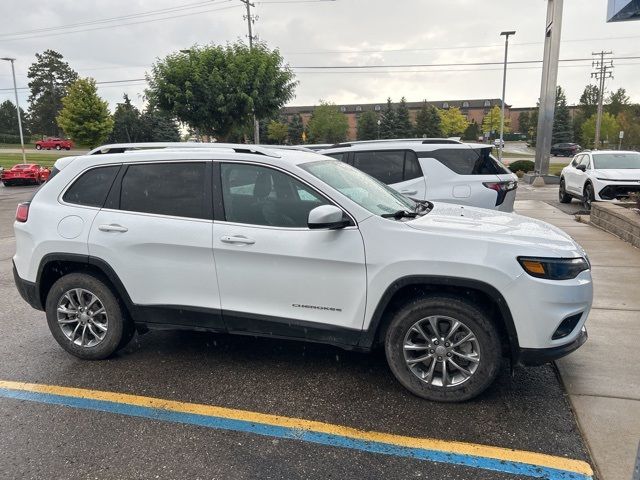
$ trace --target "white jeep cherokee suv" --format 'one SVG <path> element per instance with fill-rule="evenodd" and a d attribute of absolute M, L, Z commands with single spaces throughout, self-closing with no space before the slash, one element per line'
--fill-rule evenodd
<path fill-rule="evenodd" d="M 44 310 L 52 335 L 65 350 L 84 359 L 104 359 L 126 345 L 137 330 L 180 328 L 314 341 L 362 351 L 384 345 L 390 368 L 400 383 L 416 395 L 436 401 L 462 401 L 476 396 L 492 383 L 505 356 L 515 364 L 538 364 L 570 353 L 587 340 L 584 324 L 592 304 L 591 268 L 582 248 L 563 232 L 548 224 L 522 216 L 449 204 L 412 201 L 350 165 L 310 152 L 237 145 L 161 146 L 137 152 L 121 146 L 104 147 L 93 154 L 59 160 L 55 175 L 38 190 L 31 202 L 18 205 L 15 226 L 17 250 L 13 259 L 15 282 L 22 297 L 36 309 Z"/>
<path fill-rule="evenodd" d="M 337 144 L 330 148 L 319 152 L 347 163 L 365 172 L 408 197 L 418 200 L 440 201 L 510 212 L 513 210 L 518 182 L 518 177 L 491 155 L 492 145 L 465 143 L 451 139 L 431 139 L 416 139 L 365 141 Z"/>
<path fill-rule="evenodd" d="M 570 203 L 573 197 L 581 200 L 586 209 L 590 209 L 592 201 L 612 201 L 627 197 L 632 192 L 640 192 L 640 153 L 628 151 L 593 151 L 575 155 L 571 163 L 562 170 L 559 191 L 559 199 L 561 203 Z"/>

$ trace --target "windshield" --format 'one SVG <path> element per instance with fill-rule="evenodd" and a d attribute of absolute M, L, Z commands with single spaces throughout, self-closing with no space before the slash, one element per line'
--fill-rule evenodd
<path fill-rule="evenodd" d="M 632 152 L 620 153 L 593 154 L 594 168 L 596 169 L 640 169 L 640 153 Z"/>
<path fill-rule="evenodd" d="M 370 176 L 344 163 L 333 160 L 327 160 L 304 164 L 299 166 L 370 212 L 376 215 L 390 214 L 402 210 L 414 211 L 417 203 L 404 196 Z"/>

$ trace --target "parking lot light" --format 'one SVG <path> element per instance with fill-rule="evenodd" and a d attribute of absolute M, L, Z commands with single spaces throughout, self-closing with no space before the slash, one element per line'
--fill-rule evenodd
<path fill-rule="evenodd" d="M 499 150 L 499 160 L 502 162 L 504 138 L 503 140 L 504 132 L 505 101 L 506 81 L 507 64 L 508 46 L 508 40 L 510 35 L 515 35 L 516 31 L 503 31 L 500 35 L 505 37 L 505 53 L 504 58 L 503 81 L 502 89 L 501 110 L 500 135 Z"/>

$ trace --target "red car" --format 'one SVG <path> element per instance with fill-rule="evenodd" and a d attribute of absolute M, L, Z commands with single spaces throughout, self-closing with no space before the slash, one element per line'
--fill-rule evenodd
<path fill-rule="evenodd" d="M 35 147 L 38 150 L 46 149 L 49 150 L 53 148 L 57 150 L 63 150 L 61 149 L 69 150 L 73 147 L 73 143 L 71 140 L 52 137 L 42 140 L 36 142 Z"/>
<path fill-rule="evenodd" d="M 10 169 L 2 171 L 0 175 L 0 179 L 5 186 L 10 186 L 20 184 L 34 184 L 38 185 L 46 181 L 50 175 L 50 169 L 36 164 L 17 164 Z"/>

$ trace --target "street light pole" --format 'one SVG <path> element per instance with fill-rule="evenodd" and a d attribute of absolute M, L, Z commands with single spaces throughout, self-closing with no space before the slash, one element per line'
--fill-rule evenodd
<path fill-rule="evenodd" d="M 1 60 L 9 61 L 11 64 L 12 73 L 16 106 L 16 110 L 17 114 L 22 153 L 23 164 L 26 164 L 26 156 L 25 152 L 23 132 L 18 97 L 16 81 L 14 64 L 15 58 L 6 57 L 2 57 Z"/>
<path fill-rule="evenodd" d="M 499 151 L 498 155 L 501 162 L 502 160 L 503 153 L 504 135 L 504 128 L 505 106 L 506 79 L 507 69 L 508 47 L 508 40 L 510 35 L 515 35 L 516 31 L 503 31 L 500 35 L 505 37 L 505 50 L 504 59 L 503 78 L 502 91 L 501 110 L 500 133 Z"/>

